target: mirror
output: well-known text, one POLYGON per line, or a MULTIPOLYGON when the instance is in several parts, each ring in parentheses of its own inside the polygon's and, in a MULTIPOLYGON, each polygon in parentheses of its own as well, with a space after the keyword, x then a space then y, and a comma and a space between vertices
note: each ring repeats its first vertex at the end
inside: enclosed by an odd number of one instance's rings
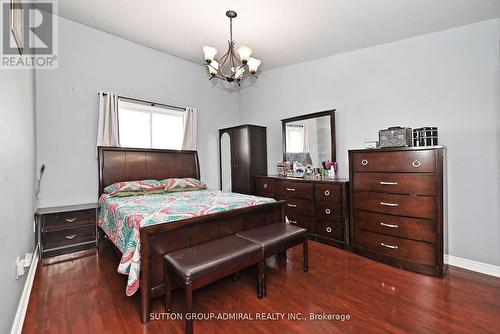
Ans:
POLYGON ((310 165, 314 167, 321 167, 323 161, 336 161, 335 148, 335 110, 331 110, 285 119, 282 120, 283 150, 283 161, 298 162, 305 166, 310 165))
POLYGON ((228 192, 232 192, 231 173, 232 169, 231 162, 231 145, 230 141, 231 141, 230 137, 228 133, 224 133, 221 137, 220 143, 221 147, 221 190, 228 192))

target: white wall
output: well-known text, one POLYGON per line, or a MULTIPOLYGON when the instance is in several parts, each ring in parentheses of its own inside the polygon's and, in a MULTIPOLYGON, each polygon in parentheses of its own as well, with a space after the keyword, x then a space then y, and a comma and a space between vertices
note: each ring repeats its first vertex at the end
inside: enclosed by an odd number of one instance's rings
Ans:
POLYGON ((211 187, 218 187, 218 129, 238 123, 238 96, 213 85, 204 74, 205 70, 200 66, 139 45, 63 18, 59 18, 59 70, 37 71, 36 83, 38 163, 45 163, 47 167, 41 189, 40 207, 96 202, 98 189, 96 145, 98 103, 97 90, 111 90, 123 95, 176 105, 197 107, 199 119, 198 146, 202 177, 211 187))
POLYGON ((24 257, 25 252, 34 252, 34 235, 33 231, 34 207, 35 147, 35 107, 34 70, 0 70, 0 187, 1 191, 0 210, 2 216, 0 220, 0 266, 1 270, 0 281, 2 296, 0 318, 0 333, 9 333, 11 328, 20 298, 26 279, 26 275, 16 281, 16 257, 24 257))
POLYGON ((500 87, 499 44, 500 20, 496 19, 375 47, 368 48, 265 72, 249 87, 240 91, 240 121, 268 126, 268 164, 270 173, 275 173, 275 163, 281 159, 281 118, 336 108, 337 154, 341 176, 348 177, 347 149, 362 148, 365 141, 377 140, 378 130, 396 125, 414 127, 435 126, 439 128, 440 143, 448 146, 449 254, 500 266, 500 168, 500 87))

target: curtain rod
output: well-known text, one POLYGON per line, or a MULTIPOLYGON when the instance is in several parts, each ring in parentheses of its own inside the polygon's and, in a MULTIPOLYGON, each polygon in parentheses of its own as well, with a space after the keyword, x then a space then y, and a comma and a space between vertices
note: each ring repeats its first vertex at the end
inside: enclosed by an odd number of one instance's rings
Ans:
MULTIPOLYGON (((119 98, 123 99, 128 100, 145 103, 150 105, 152 106, 156 106, 156 105, 160 106, 164 106, 169 108, 174 109, 185 111, 187 107, 183 107, 171 105, 160 103, 154 102, 136 98, 129 97, 118 95, 119 98)), ((107 93, 105 92, 98 92, 97 94, 107 95, 107 93)))

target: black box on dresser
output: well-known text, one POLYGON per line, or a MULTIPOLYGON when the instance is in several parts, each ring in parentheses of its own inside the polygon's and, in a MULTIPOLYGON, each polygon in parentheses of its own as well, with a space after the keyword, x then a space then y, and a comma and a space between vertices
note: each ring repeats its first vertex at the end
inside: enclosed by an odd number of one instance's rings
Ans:
POLYGON ((42 258, 46 258, 74 252, 91 248, 96 247, 96 226, 98 203, 90 204, 44 208, 39 208, 36 212, 37 225, 39 229, 40 251, 42 258))
POLYGON ((349 150, 350 180, 351 227, 351 250, 356 253, 387 264, 422 273, 442 277, 445 273, 444 257, 446 241, 446 148, 442 146, 428 147, 390 148, 371 150, 349 150))
POLYGON ((256 183, 257 195, 286 201, 285 214, 291 224, 297 225, 308 230, 310 240, 317 241, 344 249, 349 249, 348 188, 349 180, 341 179, 329 179, 295 178, 276 176, 256 176, 256 183))

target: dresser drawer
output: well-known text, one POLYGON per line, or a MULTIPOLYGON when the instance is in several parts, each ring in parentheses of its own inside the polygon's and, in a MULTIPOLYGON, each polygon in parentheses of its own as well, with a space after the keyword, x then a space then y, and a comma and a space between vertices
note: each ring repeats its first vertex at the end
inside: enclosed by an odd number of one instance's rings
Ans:
POLYGON ((323 201, 317 201, 316 204, 316 215, 317 217, 322 219, 338 221, 342 221, 343 214, 342 209, 342 205, 339 203, 323 201))
POLYGON ((332 221, 328 220, 322 220, 320 219, 316 225, 316 234, 329 238, 335 239, 339 241, 345 241, 344 232, 344 224, 341 222, 332 221))
POLYGON ((355 191, 358 190, 380 192, 399 194, 436 195, 436 178, 435 174, 413 173, 362 173, 355 173, 353 179, 353 187, 355 191))
POLYGON ((260 178, 260 177, 256 179, 256 191, 258 195, 267 197, 271 197, 274 193, 275 180, 271 178, 260 178))
POLYGON ((285 207, 285 212, 293 213, 305 216, 314 216, 315 214, 314 206, 314 202, 310 200, 306 200, 294 198, 285 198, 286 202, 285 207))
POLYGON ((85 242, 95 241, 96 237, 96 226, 88 226, 86 227, 80 227, 61 230, 57 231, 47 232, 42 232, 42 239, 44 247, 44 250, 74 245, 85 242))
POLYGON ((56 213, 48 214, 43 215, 42 222, 42 231, 49 231, 61 229, 66 228, 71 228, 88 225, 96 225, 96 209, 88 209, 86 210, 72 211, 56 213))
POLYGON ((352 154, 353 161, 352 162, 353 171, 358 172, 435 172, 436 168, 436 156, 434 150, 424 150, 420 151, 373 152, 357 152, 352 154))
POLYGON ((315 184, 315 199, 317 200, 328 201, 332 201, 340 203, 342 202, 341 188, 342 189, 340 184, 325 184, 317 183, 319 184, 315 184))
POLYGON ((359 210, 355 209, 353 215, 353 219, 355 227, 374 232, 410 239, 431 242, 436 242, 435 222, 431 220, 420 219, 380 214, 359 210))
POLYGON ((367 231, 360 229, 354 229, 354 243, 355 245, 380 254, 410 262, 427 265, 436 265, 436 256, 434 244, 424 242, 405 239, 367 231))
POLYGON ((306 199, 312 200, 314 195, 313 183, 309 182, 280 181, 275 183, 275 191, 278 195, 283 196, 306 199))
POLYGON ((286 213, 286 217, 287 217, 290 224, 298 226, 307 229, 309 233, 315 233, 316 226, 316 222, 314 218, 312 217, 308 217, 295 214, 291 213, 286 213))
POLYGON ((435 219, 436 208, 435 197, 422 196, 399 195, 382 193, 366 192, 358 192, 360 191, 354 193, 354 208, 369 211, 412 217, 431 219, 435 219))

